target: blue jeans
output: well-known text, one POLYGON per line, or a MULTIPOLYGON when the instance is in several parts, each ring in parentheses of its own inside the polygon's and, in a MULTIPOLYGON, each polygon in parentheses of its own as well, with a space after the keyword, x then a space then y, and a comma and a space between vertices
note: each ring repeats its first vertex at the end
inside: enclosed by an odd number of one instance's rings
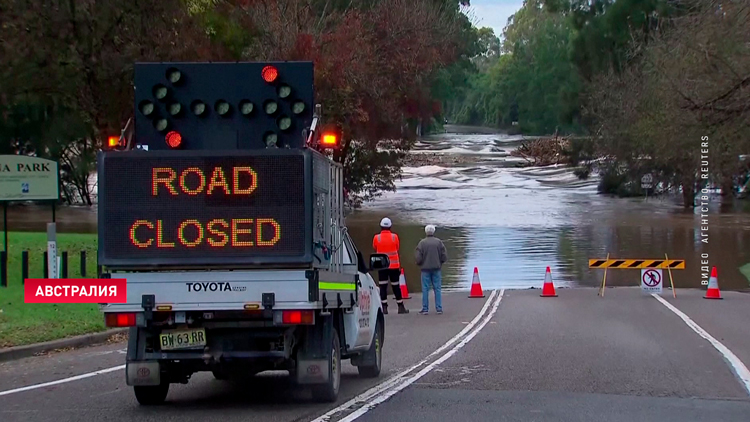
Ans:
POLYGON ((430 288, 433 288, 435 292, 435 303, 436 311, 442 311, 441 284, 442 283, 441 276, 441 270, 424 270, 421 272, 422 292, 422 311, 428 311, 429 307, 429 294, 430 288))

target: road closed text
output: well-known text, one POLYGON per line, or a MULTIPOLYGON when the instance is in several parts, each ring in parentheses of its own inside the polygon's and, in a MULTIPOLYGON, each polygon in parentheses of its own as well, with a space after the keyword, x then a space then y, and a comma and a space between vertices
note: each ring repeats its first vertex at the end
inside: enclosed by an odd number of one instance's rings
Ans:
POLYGON ((25 303, 126 303, 126 279, 26 279, 24 286, 24 297, 25 303))
POLYGON ((294 259, 305 254, 311 216, 311 198, 306 194, 305 167, 301 157, 251 156, 246 158, 240 154, 227 156, 193 157, 110 157, 104 166, 106 174, 103 179, 107 192, 124 192, 121 196, 104 196, 101 210, 100 235, 105 265, 118 265, 129 262, 199 265, 209 262, 223 265, 226 261, 252 257, 261 260, 294 259))
POLYGON ((196 219, 187 219, 182 221, 175 227, 166 227, 163 220, 150 221, 145 219, 141 219, 134 222, 130 230, 130 239, 133 245, 142 248, 173 248, 177 246, 192 248, 202 245, 207 245, 214 248, 231 247, 265 247, 274 246, 281 238, 281 226, 275 219, 269 218, 247 219, 224 219, 220 218, 202 222, 196 219))

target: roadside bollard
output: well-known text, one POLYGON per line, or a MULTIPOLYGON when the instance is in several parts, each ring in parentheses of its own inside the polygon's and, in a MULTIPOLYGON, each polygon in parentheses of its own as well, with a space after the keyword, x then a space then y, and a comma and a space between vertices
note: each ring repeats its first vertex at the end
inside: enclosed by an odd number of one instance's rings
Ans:
POLYGON ((7 251, 2 251, 0 254, 0 286, 7 287, 8 283, 7 276, 7 251))
POLYGON ((22 251, 22 284, 25 284, 25 279, 29 278, 29 252, 27 251, 22 251))
POLYGON ((67 250, 62 252, 61 267, 61 278, 66 279, 68 278, 68 254, 67 250))
POLYGON ((81 249, 80 254, 80 273, 82 278, 86 278, 86 251, 81 249))

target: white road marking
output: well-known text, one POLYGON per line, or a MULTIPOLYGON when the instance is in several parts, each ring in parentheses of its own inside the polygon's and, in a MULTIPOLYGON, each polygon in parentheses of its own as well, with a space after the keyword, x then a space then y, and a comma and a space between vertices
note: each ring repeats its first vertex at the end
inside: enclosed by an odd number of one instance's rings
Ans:
MULTIPOLYGON (((424 364, 432 357, 438 354, 460 339, 465 333, 473 328, 479 321, 488 308, 497 291, 492 291, 488 299, 479 313, 464 329, 442 346, 433 352, 417 364, 406 370, 389 380, 384 382, 338 407, 316 419, 312 422, 319 422, 328 421, 331 416, 360 402, 368 399, 401 380, 406 375, 424 364)), ((125 369, 125 365, 117 366, 50 382, 32 385, 15 389, 0 391, 0 396, 3 396, 66 383, 125 369)), ((499 295, 502 296, 502 290, 499 295)))
POLYGON ((361 403, 365 403, 378 394, 402 380, 407 375, 426 363, 431 358, 449 347, 475 326, 480 320, 490 306, 494 297, 498 292, 493 290, 483 307, 473 320, 457 334, 445 344, 433 352, 421 361, 407 369, 387 380, 318 417, 310 422, 328 422, 335 415, 351 408, 351 407, 361 403))
POLYGON ((413 376, 405 380, 393 388, 386 391, 384 393, 349 415, 338 422, 351 422, 363 415, 376 406, 415 382, 451 357, 459 350, 474 338, 488 323, 492 318, 496 312, 505 291, 501 289, 499 294, 493 305, 492 309, 487 315, 480 325, 478 326, 459 343, 445 354, 430 364, 413 376))
POLYGON ((696 323, 689 317, 663 298, 654 293, 652 296, 661 302, 665 306, 678 316, 695 332, 714 346, 723 356, 730 365, 743 386, 750 396, 750 371, 737 356, 732 353, 733 352, 713 337, 696 323))
POLYGON ((76 376, 58 380, 19 388, 10 390, 0 391, 0 396, 3 396, 46 387, 70 382, 116 371, 125 369, 125 365, 120 365, 118 366, 104 369, 97 371, 79 375, 76 376))

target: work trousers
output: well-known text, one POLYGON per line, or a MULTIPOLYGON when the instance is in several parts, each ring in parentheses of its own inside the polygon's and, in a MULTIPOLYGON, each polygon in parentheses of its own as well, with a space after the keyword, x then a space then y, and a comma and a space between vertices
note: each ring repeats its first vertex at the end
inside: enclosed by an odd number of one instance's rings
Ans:
POLYGON ((387 302, 388 284, 390 283, 394 295, 398 304, 403 303, 399 281, 400 275, 401 273, 399 268, 394 269, 380 270, 379 273, 379 281, 381 301, 385 305, 387 302))

